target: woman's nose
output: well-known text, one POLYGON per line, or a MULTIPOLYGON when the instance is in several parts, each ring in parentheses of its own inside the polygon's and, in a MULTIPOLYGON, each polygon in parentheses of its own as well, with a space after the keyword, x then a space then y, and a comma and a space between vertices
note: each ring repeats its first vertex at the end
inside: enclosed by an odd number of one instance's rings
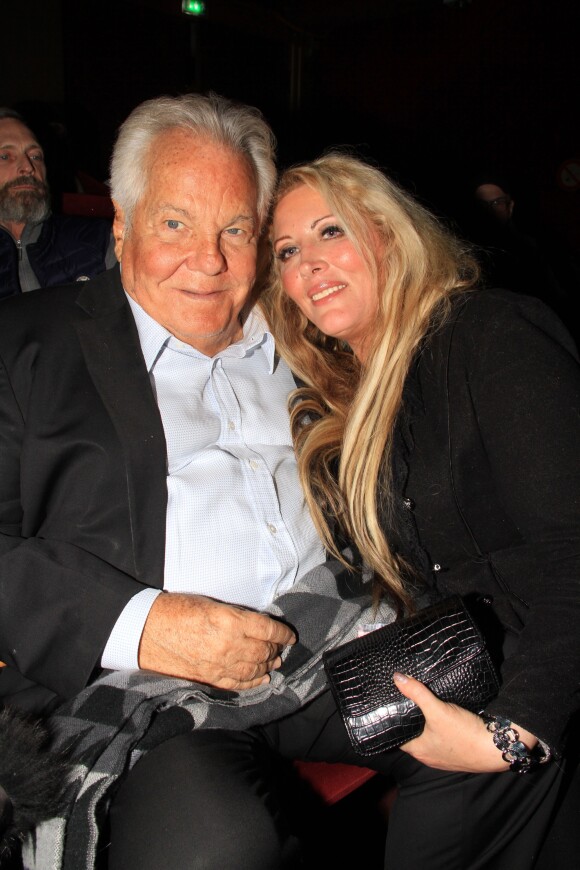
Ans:
POLYGON ((300 271, 303 277, 307 277, 312 274, 316 273, 325 269, 327 265, 324 259, 314 253, 303 252, 300 265, 300 271))

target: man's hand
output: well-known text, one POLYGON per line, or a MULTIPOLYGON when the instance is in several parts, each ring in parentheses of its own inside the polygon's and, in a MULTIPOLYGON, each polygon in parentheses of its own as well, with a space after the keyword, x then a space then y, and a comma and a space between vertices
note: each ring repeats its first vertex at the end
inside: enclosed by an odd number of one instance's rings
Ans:
MULTIPOLYGON (((509 770, 509 765, 503 761, 501 753, 493 743, 492 736, 486 729, 484 721, 478 716, 456 705, 439 700, 425 685, 410 677, 402 675, 395 675, 395 684, 400 691, 419 706, 425 717, 425 728, 420 736, 399 747, 427 766, 443 770, 476 773, 502 772, 509 770)), ((530 750, 538 741, 531 733, 514 724, 514 728, 519 732, 521 739, 530 750)))
POLYGON ((139 664, 140 668, 194 681, 229 690, 249 689, 269 681, 269 672, 281 665, 280 653, 285 646, 294 643, 296 639, 291 629, 268 616, 201 596, 177 593, 163 593, 157 597, 150 611, 142 633, 139 650, 139 664))

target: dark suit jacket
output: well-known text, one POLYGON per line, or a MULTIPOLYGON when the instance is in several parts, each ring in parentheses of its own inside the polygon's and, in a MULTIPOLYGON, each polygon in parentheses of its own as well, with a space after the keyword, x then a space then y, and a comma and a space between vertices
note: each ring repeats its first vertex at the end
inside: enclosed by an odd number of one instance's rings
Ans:
POLYGON ((135 324, 120 281, 117 268, 87 283, 43 290, 2 303, 0 326, 0 659, 11 666, 0 675, 0 696, 26 687, 20 676, 49 689, 41 698, 69 697, 85 686, 98 662, 115 620, 129 599, 145 586, 163 586, 166 500, 166 449, 162 424, 143 359, 135 324))
MULTIPOLYGON (((554 747, 559 747, 571 711, 580 705, 580 379, 574 344, 560 322, 539 300, 499 291, 482 291, 462 297, 448 323, 427 341, 405 386, 406 420, 399 457, 404 467, 400 495, 411 500, 420 543, 436 569, 431 576, 442 594, 458 592, 488 605, 480 608, 491 628, 495 618, 507 632, 502 690, 489 709, 522 725, 554 747)), ((417 560, 401 541, 401 548, 412 562, 417 560)))

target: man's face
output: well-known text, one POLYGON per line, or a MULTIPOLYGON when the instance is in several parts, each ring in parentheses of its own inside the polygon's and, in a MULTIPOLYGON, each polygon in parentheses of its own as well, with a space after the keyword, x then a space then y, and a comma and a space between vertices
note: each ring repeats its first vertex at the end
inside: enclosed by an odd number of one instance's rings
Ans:
POLYGON ((48 213, 49 197, 43 151, 30 130, 17 119, 5 118, 0 120, 0 222, 9 222, 24 223, 42 220, 48 213))
POLYGON ((486 183, 478 186, 475 192, 476 197, 489 211, 498 222, 504 224, 508 223, 512 216, 514 206, 514 202, 510 195, 505 192, 500 186, 493 184, 486 183))
POLYGON ((255 277, 258 229, 256 182, 250 164, 227 148, 179 129, 174 129, 163 134, 154 141, 147 163, 147 188, 135 209, 129 228, 121 209, 117 207, 114 228, 117 255, 121 263, 123 286, 148 314, 179 339, 211 357, 241 337, 240 312, 247 300, 255 277))

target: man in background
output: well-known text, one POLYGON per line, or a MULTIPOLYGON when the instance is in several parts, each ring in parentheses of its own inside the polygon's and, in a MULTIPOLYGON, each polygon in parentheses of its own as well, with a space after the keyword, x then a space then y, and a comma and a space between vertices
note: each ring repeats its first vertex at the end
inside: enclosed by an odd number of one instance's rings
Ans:
POLYGON ((102 219, 52 215, 43 150, 33 133, 15 111, 0 108, 0 299, 39 288, 92 278, 114 264, 115 260, 111 237, 110 223, 102 219))
POLYGON ((577 285, 568 253, 562 247, 539 223, 530 222, 529 215, 520 222, 520 200, 514 196, 511 185, 494 173, 481 174, 473 191, 473 200, 476 207, 474 214, 475 221, 471 239, 483 250, 482 264, 488 286, 502 287, 518 293, 535 296, 559 314, 577 339, 577 332, 572 315, 572 294, 576 292, 577 285))

